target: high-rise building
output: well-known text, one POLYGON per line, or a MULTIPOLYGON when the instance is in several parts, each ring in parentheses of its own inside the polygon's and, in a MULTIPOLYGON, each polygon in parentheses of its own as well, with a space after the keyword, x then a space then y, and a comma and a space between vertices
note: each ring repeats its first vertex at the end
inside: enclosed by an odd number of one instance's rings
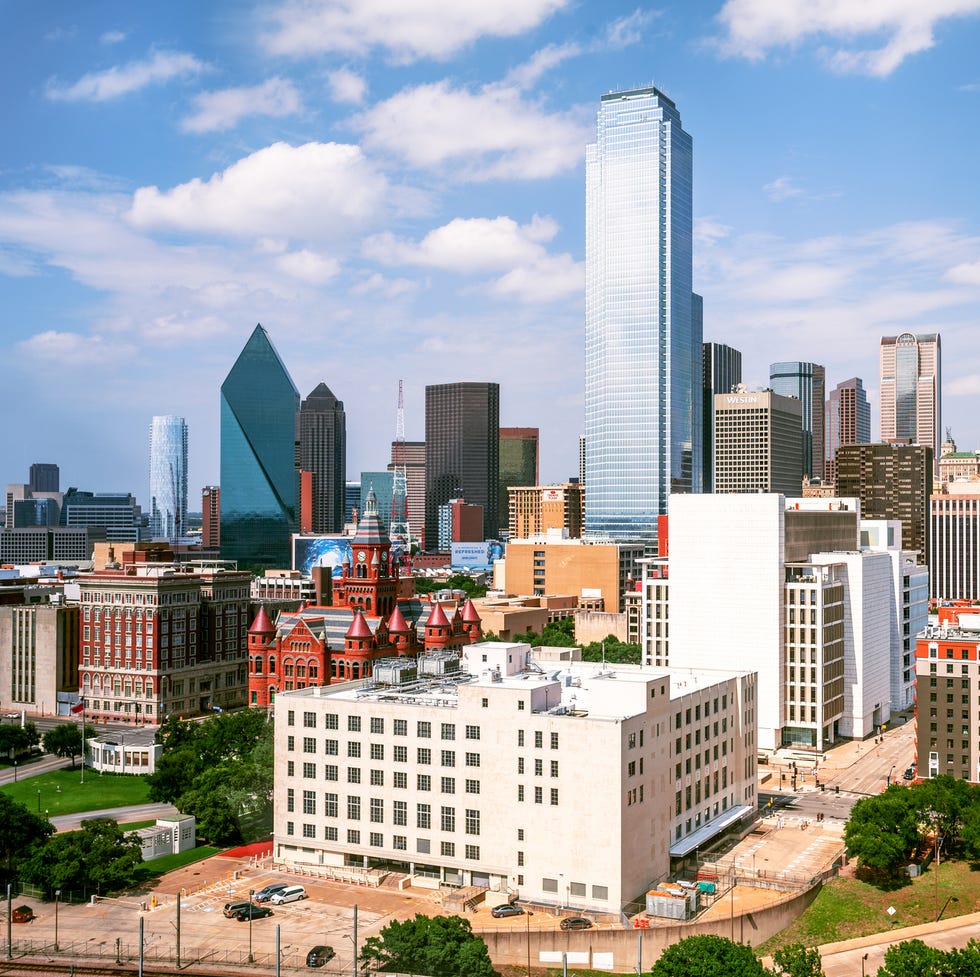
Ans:
POLYGON ((361 502, 361 485, 360 481, 347 481, 345 484, 345 526, 354 522, 355 510, 359 516, 363 509, 361 502))
POLYGON ((217 551, 220 547, 220 521, 221 517, 220 486, 205 486, 202 490, 202 548, 217 551))
POLYGON ((391 516, 394 485, 394 472, 390 470, 382 471, 361 471, 359 510, 361 520, 366 512, 366 506, 368 495, 373 491, 375 497, 379 520, 387 533, 391 516))
POLYGON ((295 448, 300 395, 264 328, 257 325, 221 387, 220 481, 222 493, 221 538, 223 558, 282 568, 290 564, 290 535, 296 530, 298 493, 295 448))
POLYGON ((942 432, 941 423, 941 345, 939 333, 920 335, 904 333, 898 336, 883 337, 880 342, 880 432, 882 441, 900 441, 928 446, 932 449, 934 464, 938 464, 942 432))
POLYGON ((472 504, 483 506, 485 538, 496 538, 498 531, 499 420, 499 384, 485 382, 460 382, 426 386, 425 495, 426 516, 425 525, 426 546, 431 549, 438 539, 438 508, 453 498, 463 497, 472 504))
POLYGON ((67 527, 83 527, 105 531, 105 539, 114 542, 136 542, 146 538, 147 533, 146 522, 134 496, 129 493, 95 493, 70 487, 64 495, 60 516, 60 525, 67 527))
POLYGON ((795 361, 770 364, 770 387, 776 393, 786 397, 796 397, 801 404, 803 439, 801 447, 803 475, 811 479, 823 477, 824 469, 825 383, 825 368, 819 364, 795 361))
POLYGON ((502 530, 508 526, 509 514, 508 489, 512 486, 529 486, 538 484, 539 458, 539 428, 499 428, 499 439, 498 529, 502 530))
POLYGON ((733 392, 717 394, 714 399, 714 437, 713 480, 715 493, 778 492, 791 496, 800 495, 802 490, 801 453, 802 432, 800 400, 767 391, 748 391, 739 384, 733 392))
POLYGON ((510 539, 523 539, 555 529, 566 531, 569 538, 579 538, 582 534, 582 518, 584 502, 582 486, 575 481, 560 485, 511 487, 509 495, 509 510, 508 523, 510 539))
POLYGON ((484 519, 482 507, 467 503, 465 499, 452 499, 439 508, 439 527, 438 550, 445 552, 450 551, 453 543, 480 542, 485 538, 483 535, 484 519))
POLYGON ((713 492, 714 400, 716 395, 731 393, 742 381, 742 355, 740 351, 721 343, 707 342, 702 344, 702 491, 713 492))
POLYGON ((836 492, 838 496, 860 499, 862 518, 872 520, 901 520, 903 545, 909 550, 918 551, 922 562, 928 565, 930 557, 929 520, 930 497, 933 489, 933 460, 931 447, 899 444, 859 444, 841 446, 837 452, 836 492))
POLYGON ((344 522, 344 486, 346 478, 346 422, 343 402, 337 399, 326 384, 321 382, 302 403, 299 418, 299 468, 312 474, 311 511, 310 531, 314 533, 334 533, 342 531, 344 522))
POLYGON ((597 120, 597 138, 586 151, 586 296, 585 343, 586 533, 618 539, 653 539, 670 493, 700 491, 702 471, 701 370, 702 338, 692 293, 692 200, 693 152, 691 136, 683 129, 676 105, 655 87, 603 94, 597 120))
POLYGON ((871 442, 870 423, 870 406, 860 378, 854 377, 839 383, 828 395, 825 417, 824 481, 831 483, 836 479, 835 458, 837 449, 842 445, 867 443, 871 442))
POLYGON ((931 598, 940 601, 959 600, 980 601, 980 480, 947 482, 942 493, 932 494, 930 501, 930 530, 931 552, 929 581, 931 598))
POLYGON ((175 541, 187 532, 187 483, 188 429, 184 418, 172 414, 152 417, 150 432, 149 485, 150 499, 150 533, 153 538, 175 541))
POLYGON ((424 547, 425 507, 425 443, 416 441, 393 441, 391 447, 391 461, 388 466, 388 471, 394 473, 396 466, 403 466, 406 474, 406 508, 410 538, 424 547))
POLYGON ((29 475, 30 488, 32 492, 59 492, 60 476, 59 465, 51 463, 34 463, 30 466, 29 475))
POLYGON ((586 440, 584 435, 579 435, 578 456, 579 461, 578 468, 578 474, 579 484, 585 486, 586 451, 586 440))

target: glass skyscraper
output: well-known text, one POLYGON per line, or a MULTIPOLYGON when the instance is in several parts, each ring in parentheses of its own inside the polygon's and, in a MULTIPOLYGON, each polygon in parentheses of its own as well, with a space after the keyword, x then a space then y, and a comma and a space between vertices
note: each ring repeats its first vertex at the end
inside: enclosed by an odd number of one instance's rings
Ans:
POLYGON ((312 472, 311 527, 312 533, 337 533, 343 531, 344 517, 344 486, 346 479, 346 418, 343 402, 338 400, 326 384, 321 382, 301 404, 299 419, 299 460, 301 470, 312 472))
POLYGON ((300 395, 263 327, 257 325, 221 387, 220 429, 221 551, 223 558, 269 567, 288 567, 290 560, 290 535, 297 530, 298 479, 296 465, 296 442, 300 395))
MULTIPOLYGON (((714 397, 718 394, 731 393, 735 386, 742 383, 742 355, 740 351, 721 343, 705 342, 702 348, 703 383, 702 390, 702 487, 704 492, 714 492, 713 456, 715 422, 714 409, 714 397)), ((700 296, 695 295, 696 307, 700 305, 700 296)))
POLYGON ((184 418, 172 415, 152 417, 150 432, 149 486, 150 498, 150 530, 152 538, 174 541, 186 533, 187 515, 187 479, 188 429, 184 418))
POLYGON ((629 540, 655 538, 657 516, 666 513, 669 493, 701 490, 701 374, 702 340, 700 316, 692 302, 692 139, 683 129, 675 103, 654 87, 602 95, 598 114, 596 142, 586 148, 586 179, 585 518, 587 535, 629 540))
POLYGON ((810 478, 822 478, 824 473, 825 441, 825 367, 814 363, 794 361, 770 364, 770 387, 776 394, 795 397, 801 401, 803 438, 802 447, 803 474, 810 478))
POLYGON ((905 333, 898 336, 883 337, 880 342, 880 433, 882 441, 905 441, 931 447, 935 463, 938 467, 942 432, 941 421, 941 342, 939 334, 918 334, 905 333))

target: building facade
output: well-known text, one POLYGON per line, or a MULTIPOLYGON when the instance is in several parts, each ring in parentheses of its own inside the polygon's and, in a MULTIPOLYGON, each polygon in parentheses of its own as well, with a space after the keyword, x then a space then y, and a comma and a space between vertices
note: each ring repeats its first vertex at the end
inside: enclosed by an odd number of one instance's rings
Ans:
POLYGON ((946 492, 932 495, 930 499, 930 596, 935 600, 980 600, 980 482, 947 482, 946 492))
POLYGON ((90 560, 92 555, 92 545, 89 531, 85 528, 60 528, 38 527, 36 528, 6 529, 0 531, 0 562, 18 565, 41 562, 84 563, 90 560))
POLYGON ((64 527, 89 528, 96 534, 103 532, 107 540, 114 542, 137 542, 147 537, 148 531, 141 509, 131 493, 97 493, 70 488, 63 496, 59 524, 64 527))
POLYGON ((202 490, 202 533, 201 544, 203 549, 216 550, 220 549, 220 521, 221 517, 220 486, 205 486, 202 490))
POLYGON ((584 490, 580 483, 573 482, 560 485, 544 486, 509 486, 509 539, 523 539, 553 530, 564 531, 570 539, 582 537, 584 510, 584 490))
POLYGON ((902 441, 931 448, 934 463, 938 462, 942 434, 941 419, 941 341, 938 333, 917 335, 905 332, 898 336, 883 337, 880 342, 880 435, 882 441, 902 441))
POLYGON ((740 384, 733 392, 716 395, 714 399, 714 491, 718 493, 745 492, 779 492, 792 496, 800 495, 802 488, 801 455, 802 431, 800 401, 768 391, 749 392, 740 384))
POLYGON ((58 464, 48 463, 33 463, 29 470, 29 484, 32 492, 48 492, 57 493, 60 489, 60 472, 58 464))
POLYGON ((413 885, 475 886, 547 905, 613 913, 670 872, 671 864, 755 811, 754 676, 742 672, 674 673, 628 666, 598 673, 594 664, 538 667, 527 645, 496 642, 470 644, 460 656, 423 656, 416 661, 395 661, 370 681, 281 694, 276 707, 274 858, 287 867, 340 872, 386 867, 410 874, 413 885))
POLYGON ((825 369, 822 365, 798 361, 774 363, 770 365, 770 387, 776 393, 785 397, 795 397, 800 401, 803 437, 801 449, 802 473, 812 479, 823 477, 825 448, 825 369))
POLYGON ((483 506, 484 515, 484 539, 496 538, 498 533, 499 445, 499 385, 495 383, 460 382, 426 386, 425 493, 426 520, 425 531, 426 545, 430 550, 438 541, 438 509, 452 498, 464 497, 472 504, 483 506))
POLYGON ((595 142, 586 149, 586 296, 585 349, 586 533, 616 539, 654 539, 658 515, 666 513, 670 493, 700 491, 702 467, 701 393, 697 381, 702 371, 702 336, 692 294, 692 139, 683 129, 676 105, 655 87, 606 94, 601 97, 595 142))
POLYGON ((742 382, 742 355, 740 351, 721 343, 707 342, 702 344, 702 491, 707 492, 713 491, 713 454, 714 440, 714 399, 716 395, 732 393, 742 382))
POLYGON ((150 533, 153 538, 174 542, 187 533, 187 481, 188 429, 184 418, 173 415, 165 415, 152 417, 150 432, 149 490, 150 494, 150 533))
POLYGON ((300 404, 300 395, 262 325, 257 325, 222 385, 220 418, 221 522, 221 551, 224 558, 246 563, 280 567, 288 565, 290 536, 297 528, 298 486, 296 459, 297 416, 300 404))
POLYGON ((404 466, 406 478, 406 511, 410 539, 424 549, 425 507, 425 443, 416 441, 393 441, 391 447, 391 459, 387 470, 394 475, 396 467, 404 466))
POLYGON ((839 383, 828 395, 825 417, 825 446, 823 480, 833 485, 836 478, 836 467, 835 462, 837 449, 843 445, 871 443, 870 408, 861 378, 854 377, 839 383))
POLYGON ((344 487, 346 479, 346 418, 343 402, 338 400, 326 384, 321 382, 301 404, 299 418, 299 466, 302 471, 311 473, 310 528, 303 530, 314 533, 337 533, 344 529, 344 487))
POLYGON ((538 481, 539 463, 539 428, 499 428, 498 532, 502 532, 509 526, 509 486, 537 485, 538 481))

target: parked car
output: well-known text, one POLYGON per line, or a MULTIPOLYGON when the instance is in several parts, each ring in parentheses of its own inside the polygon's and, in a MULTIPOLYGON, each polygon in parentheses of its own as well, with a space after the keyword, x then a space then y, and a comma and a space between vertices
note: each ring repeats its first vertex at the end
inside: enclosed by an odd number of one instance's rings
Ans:
POLYGON ((904 771, 903 775, 903 779, 907 781, 914 779, 915 775, 915 768, 911 766, 904 771))
POLYGON ((494 907, 491 912, 492 917, 499 918, 522 915, 524 911, 521 907, 508 903, 494 907))
POLYGON ((255 892, 253 898, 256 903, 261 903, 268 902, 272 896, 288 888, 288 883, 277 883, 268 885, 255 892))
POLYGON ((23 905, 13 909, 11 915, 13 923, 29 923, 35 918, 33 908, 28 905, 23 905))
POLYGON ((592 921, 585 917, 568 917, 562 919, 560 923, 560 929, 565 930, 577 930, 588 929, 592 927, 592 921))
POLYGON ((275 905, 279 905, 307 898, 307 894, 305 888, 300 885, 285 886, 282 890, 270 896, 269 902, 275 905))
POLYGON ((249 908, 251 904, 248 900, 242 901, 232 902, 225 904, 223 911, 225 917, 230 918, 234 917, 240 912, 249 908))
POLYGON ((316 968, 324 966, 334 957, 335 953, 331 946, 323 945, 316 945, 308 952, 306 960, 306 966, 310 968, 316 968))
POLYGON ((274 915, 272 911, 268 906, 263 905, 249 904, 246 908, 238 912, 235 917, 239 921, 246 921, 250 919, 258 919, 274 915))

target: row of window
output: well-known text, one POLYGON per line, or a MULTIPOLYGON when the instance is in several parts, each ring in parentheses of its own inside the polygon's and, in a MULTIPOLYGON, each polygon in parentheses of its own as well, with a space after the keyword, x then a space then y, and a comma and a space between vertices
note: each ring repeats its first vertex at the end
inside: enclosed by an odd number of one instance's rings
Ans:
MULTIPOLYGON (((456 842, 441 841, 439 849, 440 856, 446 858, 456 858, 456 842)), ((463 846, 464 859, 477 862, 480 858, 480 846, 467 844, 463 846)), ((346 829, 346 844, 357 846, 362 844, 362 832, 358 829, 346 829)), ((406 836, 392 835, 391 848, 397 851, 408 851, 408 840, 406 836)), ((385 847, 384 836, 381 832, 368 832, 368 846, 380 848, 385 847)), ((431 839, 417 838, 416 843, 416 851, 421 854, 431 854, 431 839)), ((339 832, 337 827, 328 825, 324 829, 324 840, 335 842, 339 840, 339 832)), ((316 824, 304 823, 302 827, 302 838, 316 839, 316 824)), ((293 837, 296 833, 294 821, 286 821, 286 834, 293 837)))
MULTIPOLYGON (((432 738, 434 724, 429 721, 416 721, 416 737, 421 738, 432 738)), ((440 723, 440 739, 453 742, 456 738, 456 723, 440 723)), ((371 734, 381 735, 385 733, 385 719, 381 717, 369 717, 369 730, 371 734)), ((408 721, 404 719, 394 719, 392 723, 394 736, 408 736, 408 721)), ((349 732, 360 732, 362 728, 362 717, 358 715, 347 715, 347 728, 349 732)), ((317 713, 312 711, 303 711, 303 728, 317 729, 317 713)), ((339 715, 327 712, 324 716, 324 729, 339 729, 339 715)), ((477 725, 465 725, 465 739, 478 741, 481 737, 481 728, 477 725)), ((294 726, 296 722, 295 710, 289 710, 287 714, 287 726, 294 726)))

